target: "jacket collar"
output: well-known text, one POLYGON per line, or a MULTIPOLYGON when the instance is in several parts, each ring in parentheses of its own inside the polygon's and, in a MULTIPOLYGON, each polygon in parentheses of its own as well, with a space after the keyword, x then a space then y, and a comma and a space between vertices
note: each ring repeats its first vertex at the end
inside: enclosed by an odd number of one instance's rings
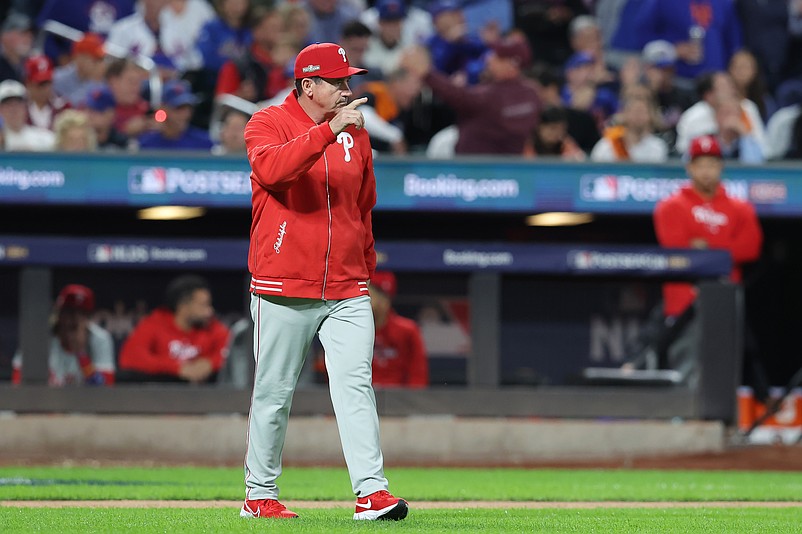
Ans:
POLYGON ((285 99, 282 105, 296 120, 307 123, 312 126, 317 125, 298 103, 298 95, 297 90, 294 89, 285 99))

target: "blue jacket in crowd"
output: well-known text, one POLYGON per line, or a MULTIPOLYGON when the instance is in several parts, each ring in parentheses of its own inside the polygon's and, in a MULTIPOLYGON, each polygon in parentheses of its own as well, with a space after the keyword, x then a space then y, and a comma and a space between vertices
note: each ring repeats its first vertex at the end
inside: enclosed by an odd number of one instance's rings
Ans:
POLYGON ((203 65, 205 69, 217 72, 227 60, 238 58, 245 53, 252 41, 251 31, 246 28, 236 29, 229 27, 220 17, 205 23, 198 37, 197 46, 203 58, 203 65))

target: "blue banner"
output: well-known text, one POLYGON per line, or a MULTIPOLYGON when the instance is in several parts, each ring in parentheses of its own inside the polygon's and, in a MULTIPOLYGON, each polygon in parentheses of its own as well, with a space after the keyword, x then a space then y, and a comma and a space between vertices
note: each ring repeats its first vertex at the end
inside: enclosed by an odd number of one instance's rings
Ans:
MULTIPOLYGON (((651 214, 655 203, 687 183, 682 165, 590 164, 548 163, 506 158, 458 159, 445 161, 408 158, 378 158, 375 165, 378 194, 377 210, 471 211, 533 213, 548 211, 573 211, 614 214, 651 214)), ((237 158, 179 154, 114 154, 86 155, 5 153, 0 163, 0 203, 150 206, 166 204, 217 207, 250 207, 250 170, 244 157, 237 158)), ((725 171, 725 185, 732 196, 753 202, 761 216, 802 217, 802 168, 793 166, 740 166, 732 164, 725 171)))
MULTIPOLYGON (((696 250, 664 249, 653 246, 610 246, 527 244, 495 244, 408 242, 379 242, 376 246, 379 268, 399 271, 462 272, 490 271, 495 272, 588 276, 620 276, 674 278, 713 278, 727 275, 732 267, 729 252, 696 250)), ((247 271, 248 242, 244 240, 202 240, 111 238, 59 238, 0 236, 0 266, 26 265, 75 266, 98 268, 181 269, 226 269, 247 271)))

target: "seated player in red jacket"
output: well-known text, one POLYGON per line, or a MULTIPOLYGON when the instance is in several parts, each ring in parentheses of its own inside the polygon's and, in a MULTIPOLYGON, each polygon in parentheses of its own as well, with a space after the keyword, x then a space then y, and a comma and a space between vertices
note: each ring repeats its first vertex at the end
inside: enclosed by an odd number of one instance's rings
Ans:
POLYGON ((120 354, 118 381, 172 381, 196 383, 210 382, 214 380, 226 357, 230 331, 214 316, 211 294, 205 279, 192 275, 183 275, 172 281, 166 291, 165 307, 159 308, 141 320, 123 345, 120 354))
POLYGON ((371 279, 370 286, 370 295, 376 330, 372 368, 373 372, 373 385, 383 387, 398 387, 421 388, 429 385, 429 374, 427 354, 420 330, 415 321, 398 315, 392 307, 392 300, 396 295, 397 282, 393 273, 386 271, 376 271, 371 279))

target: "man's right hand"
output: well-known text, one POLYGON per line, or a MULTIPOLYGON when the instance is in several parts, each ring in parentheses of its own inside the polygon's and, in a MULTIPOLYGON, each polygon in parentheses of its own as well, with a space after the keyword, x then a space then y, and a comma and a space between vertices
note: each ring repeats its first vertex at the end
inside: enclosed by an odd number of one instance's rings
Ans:
POLYGON ((342 108, 338 110, 329 122, 330 127, 335 136, 337 136, 348 127, 352 125, 361 130, 364 125, 364 117, 360 111, 355 108, 367 102, 367 97, 362 97, 351 102, 342 108))

